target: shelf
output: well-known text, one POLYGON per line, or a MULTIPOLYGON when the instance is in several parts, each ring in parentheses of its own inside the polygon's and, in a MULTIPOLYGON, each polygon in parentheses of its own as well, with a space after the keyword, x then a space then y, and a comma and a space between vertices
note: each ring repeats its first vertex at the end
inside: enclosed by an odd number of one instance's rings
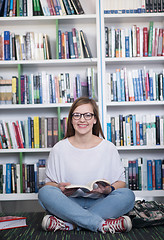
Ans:
POLYGON ((154 64, 154 63, 156 64, 163 63, 164 61, 164 56, 160 56, 156 57, 133 57, 117 58, 106 58, 105 60, 106 64, 120 64, 125 65, 125 63, 128 64, 132 65, 133 64, 141 64, 145 63, 154 64))
POLYGON ((150 146, 145 145, 143 146, 116 146, 118 151, 122 150, 121 151, 131 150, 129 151, 138 150, 136 151, 141 150, 164 150, 164 145, 160 145, 150 146))
POLYGON ((0 149, 0 153, 8 153, 6 154, 13 153, 23 153, 27 152, 25 153, 30 153, 35 152, 33 153, 45 152, 49 153, 51 149, 52 148, 31 148, 33 149, 27 148, 20 148, 18 149, 0 149))
MULTIPOLYGON (((20 194, 0 194, 0 201, 16 201, 21 200, 19 201, 26 200, 38 200, 38 194, 34 193, 24 193, 20 194)), ((164 190, 154 190, 150 191, 134 191, 135 196, 140 198, 149 197, 163 197, 164 195, 164 190)))
POLYGON ((96 59, 98 58, 85 58, 81 59, 59 59, 41 60, 24 60, 6 61, 0 61, 0 66, 7 67, 7 68, 11 67, 16 66, 19 64, 26 66, 25 65, 32 67, 37 66, 42 66, 47 67, 45 66, 52 67, 57 67, 65 65, 78 66, 78 65, 83 66, 96 66, 98 60, 96 59))
POLYGON ((73 104, 71 103, 50 103, 48 104, 12 104, 0 105, 0 109, 6 110, 13 109, 34 109, 32 108, 36 109, 47 108, 45 109, 50 108, 55 108, 59 107, 64 108, 71 108, 69 107, 73 104))
POLYGON ((134 21, 138 22, 149 21, 163 21, 164 19, 164 13, 141 13, 139 14, 104 14, 104 20, 106 24, 106 22, 113 23, 127 23, 134 21))
POLYGON ((15 201, 22 200, 38 200, 38 194, 34 193, 23 193, 19 194, 0 194, 0 201, 12 201, 17 200, 15 201))
POLYGON ((127 102, 126 101, 124 102, 114 102, 106 103, 106 106, 111 107, 115 107, 119 106, 117 107, 124 106, 151 106, 158 105, 156 106, 163 105, 164 105, 164 101, 137 101, 129 102, 131 101, 127 102))
POLYGON ((64 21, 75 20, 78 24, 78 22, 82 22, 87 23, 89 19, 90 22, 95 22, 96 20, 96 14, 82 14, 80 15, 74 15, 58 16, 60 15, 52 16, 44 16, 22 17, 1 17, 0 20, 0 24, 3 24, 3 26, 10 24, 13 25, 17 24, 22 25, 26 23, 26 22, 29 24, 36 24, 40 25, 45 24, 50 24, 50 23, 54 24, 55 22, 55 20, 60 20, 60 22, 64 21))
POLYGON ((145 191, 134 191, 136 197, 141 197, 139 198, 148 197, 163 197, 164 195, 164 190, 153 190, 147 191, 149 190, 145 191))

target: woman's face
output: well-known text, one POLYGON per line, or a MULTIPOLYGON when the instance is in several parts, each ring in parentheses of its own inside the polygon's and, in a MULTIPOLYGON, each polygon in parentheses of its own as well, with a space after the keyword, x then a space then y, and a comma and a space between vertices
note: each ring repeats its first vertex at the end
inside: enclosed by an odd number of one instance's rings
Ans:
POLYGON ((92 134, 93 123, 94 124, 96 123, 96 119, 93 112, 93 108, 91 104, 87 103, 89 104, 84 104, 80 106, 79 106, 74 110, 72 118, 72 123, 75 131, 75 135, 77 134, 81 135, 92 134), (86 114, 84 115, 79 115, 81 114, 86 114))

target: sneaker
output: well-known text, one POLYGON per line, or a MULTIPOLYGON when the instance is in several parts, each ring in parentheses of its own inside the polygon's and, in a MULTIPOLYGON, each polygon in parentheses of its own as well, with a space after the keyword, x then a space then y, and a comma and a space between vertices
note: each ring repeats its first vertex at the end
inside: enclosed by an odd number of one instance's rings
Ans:
POLYGON ((56 218, 56 217, 51 215, 47 215, 43 218, 42 223, 42 228, 46 231, 54 231, 54 232, 58 230, 65 230, 63 231, 69 230, 69 226, 66 226, 65 222, 56 218))
POLYGON ((109 233, 115 234, 113 233, 127 232, 131 230, 132 226, 131 219, 127 216, 124 216, 120 217, 116 219, 107 219, 103 225, 102 226, 102 233, 111 232, 109 233))

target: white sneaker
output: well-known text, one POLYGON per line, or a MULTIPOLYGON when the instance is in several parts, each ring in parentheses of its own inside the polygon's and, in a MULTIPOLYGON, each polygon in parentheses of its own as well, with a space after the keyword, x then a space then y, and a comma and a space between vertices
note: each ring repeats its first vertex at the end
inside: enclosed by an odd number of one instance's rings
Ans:
POLYGON ((105 220, 105 222, 102 226, 102 233, 104 233, 109 232, 113 234, 116 233, 124 232, 128 232, 130 231, 132 227, 132 223, 130 218, 127 216, 123 216, 121 217, 120 217, 116 219, 109 219, 105 220))
POLYGON ((51 215, 47 215, 43 218, 42 223, 42 228, 46 231, 54 231, 54 232, 58 230, 62 230, 64 231, 69 230, 69 226, 66 225, 64 221, 61 220, 56 218, 55 216, 51 215))

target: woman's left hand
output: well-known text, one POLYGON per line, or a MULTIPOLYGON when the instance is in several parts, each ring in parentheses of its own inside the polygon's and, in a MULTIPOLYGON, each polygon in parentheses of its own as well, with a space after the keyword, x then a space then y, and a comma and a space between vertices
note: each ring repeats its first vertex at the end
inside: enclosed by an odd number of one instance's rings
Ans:
POLYGON ((93 193, 98 193, 108 195, 110 193, 111 193, 112 190, 110 186, 103 186, 99 183, 97 183, 98 187, 90 192, 93 193))

